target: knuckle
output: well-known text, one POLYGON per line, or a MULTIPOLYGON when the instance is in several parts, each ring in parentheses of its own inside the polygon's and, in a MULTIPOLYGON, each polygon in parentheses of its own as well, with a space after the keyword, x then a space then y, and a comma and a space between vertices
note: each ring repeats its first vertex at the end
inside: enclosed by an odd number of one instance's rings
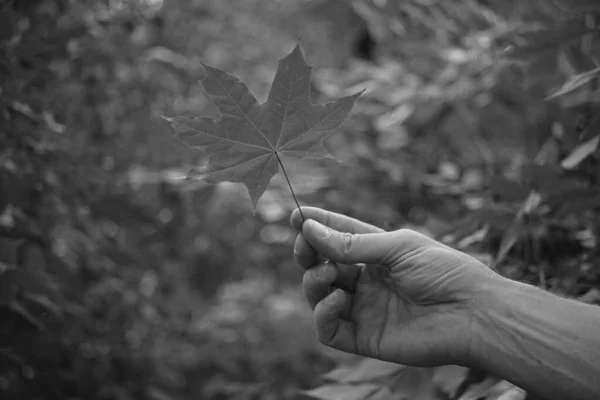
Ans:
POLYGON ((395 238, 398 243, 401 243, 409 248, 421 247, 432 244, 432 240, 424 235, 416 231, 406 228, 402 228, 396 232, 395 238))
POLYGON ((400 239, 406 240, 407 239, 413 239, 415 238, 416 232, 413 230, 406 228, 402 228, 396 231, 396 236, 400 239))

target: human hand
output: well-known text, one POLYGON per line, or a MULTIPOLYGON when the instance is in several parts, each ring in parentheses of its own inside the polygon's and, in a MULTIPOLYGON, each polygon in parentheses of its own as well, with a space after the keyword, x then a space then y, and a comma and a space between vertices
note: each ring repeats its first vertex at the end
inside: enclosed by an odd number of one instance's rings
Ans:
POLYGON ((318 339, 324 344, 340 350, 383 360, 420 367, 462 363, 469 358, 473 314, 483 308, 488 290, 504 279, 470 256, 416 232, 405 229, 387 232, 358 220, 316 208, 303 207, 302 212, 307 220, 303 222, 299 209, 291 215, 291 225, 299 231, 294 248, 295 259, 304 269, 303 290, 313 310, 318 339))

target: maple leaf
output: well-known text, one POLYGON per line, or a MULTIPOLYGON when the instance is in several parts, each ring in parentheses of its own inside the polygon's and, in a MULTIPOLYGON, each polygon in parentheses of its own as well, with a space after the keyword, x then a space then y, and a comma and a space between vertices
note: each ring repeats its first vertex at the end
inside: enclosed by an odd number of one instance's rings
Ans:
POLYGON ((222 114, 218 121, 207 117, 181 116, 167 118, 175 132, 175 137, 190 147, 201 150, 209 156, 209 162, 205 171, 190 171, 188 177, 204 179, 208 183, 231 182, 242 182, 247 188, 254 208, 273 177, 282 165, 281 158, 312 159, 332 157, 322 144, 323 140, 340 127, 350 112, 356 99, 363 91, 336 100, 323 106, 314 105, 310 103, 311 73, 312 67, 306 63, 298 43, 291 53, 279 61, 278 67, 266 102, 260 104, 239 79, 216 68, 203 64, 207 76, 200 82, 208 96, 222 114))

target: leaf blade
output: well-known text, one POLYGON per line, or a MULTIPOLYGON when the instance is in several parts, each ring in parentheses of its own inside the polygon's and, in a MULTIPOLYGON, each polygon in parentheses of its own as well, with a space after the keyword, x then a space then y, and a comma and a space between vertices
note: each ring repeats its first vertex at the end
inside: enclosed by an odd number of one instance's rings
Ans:
POLYGON ((209 183, 217 183, 226 181, 243 183, 247 189, 255 210, 258 201, 265 191, 271 179, 279 170, 279 154, 296 159, 312 159, 333 158, 322 142, 343 124, 361 92, 335 100, 323 106, 310 104, 311 67, 307 64, 298 43, 292 51, 280 61, 267 100, 260 105, 246 85, 234 76, 213 67, 203 64, 207 74, 200 82, 209 98, 222 115, 218 121, 207 117, 177 116, 167 119, 174 131, 174 137, 188 146, 205 153, 209 159, 207 167, 200 173, 187 173, 191 179, 202 179, 209 183))

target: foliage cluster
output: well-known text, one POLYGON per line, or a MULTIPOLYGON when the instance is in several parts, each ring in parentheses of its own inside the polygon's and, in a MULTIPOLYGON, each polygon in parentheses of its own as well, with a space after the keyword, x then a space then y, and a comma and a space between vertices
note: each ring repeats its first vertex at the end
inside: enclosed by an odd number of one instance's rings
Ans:
MULTIPOLYGON (((0 19, 11 22, 1 36, 0 113, 0 224, 0 306, 3 321, 0 331, 0 396, 8 398, 105 399, 230 398, 232 392, 245 396, 289 397, 298 386, 306 387, 319 372, 332 365, 315 344, 303 303, 297 294, 278 290, 279 282, 299 278, 288 256, 287 210, 268 198, 255 219, 236 199, 236 187, 180 187, 175 179, 181 166, 203 162, 173 142, 160 116, 174 111, 164 106, 174 104, 177 111, 204 106, 203 94, 185 87, 199 77, 199 59, 228 63, 226 46, 234 46, 241 31, 255 29, 251 13, 227 11, 220 1, 208 2, 169 1, 156 10, 152 2, 90 2, 50 0, 13 3, 2 2, 0 19), (285 341, 291 328, 305 339, 290 348, 285 341), (234 282, 244 278, 253 290, 243 290, 234 282)), ((243 40, 249 55, 255 54, 262 38, 254 32, 243 40)))
MULTIPOLYGON (((404 197, 408 191, 444 204, 431 207, 418 221, 430 235, 477 257, 505 276, 530 283, 559 294, 600 305, 600 260, 597 244, 600 225, 599 145, 600 125, 598 80, 600 76, 600 39, 597 22, 600 7, 595 1, 538 4, 527 13, 523 9, 516 22, 499 7, 486 9, 487 23, 468 34, 459 30, 460 41, 444 53, 446 66, 428 81, 415 81, 407 93, 405 85, 389 85, 400 76, 369 71, 366 85, 370 102, 367 126, 372 127, 380 146, 363 152, 366 162, 376 159, 388 174, 389 181, 376 184, 404 197), (443 148, 425 149, 433 143, 443 148)), ((454 367, 424 369, 410 368, 370 360, 339 366, 324 376, 325 384, 305 393, 314 398, 335 400, 342 392, 347 399, 526 399, 528 395, 509 383, 481 372, 454 367)), ((366 79, 350 72, 348 79, 355 88, 366 79)), ((410 1, 404 12, 431 5, 410 1)), ((439 27, 428 27, 434 33, 439 44, 439 27)))
POLYGON ((290 166, 292 184, 302 203, 329 208, 391 229, 408 225, 468 251, 507 276, 592 302, 600 297, 598 149, 598 51, 597 4, 591 0, 571 1, 566 8, 550 2, 484 1, 348 1, 248 1, 195 0, 125 1, 32 0, 0 3, 0 314, 0 397, 43 399, 266 399, 295 398, 297 390, 318 386, 318 375, 343 358, 345 365, 325 375, 326 384, 305 393, 318 398, 523 398, 516 388, 479 372, 452 367, 422 370, 352 358, 321 348, 313 337, 309 313, 298 289, 301 275, 291 260, 292 231, 286 221, 294 205, 283 177, 276 176, 257 206, 256 217, 239 185, 184 184, 181 171, 207 161, 174 141, 161 115, 216 113, 196 81, 202 77, 201 61, 229 71, 248 83, 252 92, 265 95, 279 59, 302 35, 309 63, 315 66, 313 101, 318 102, 367 89, 355 105, 353 120, 326 144, 342 165, 290 166), (355 29, 345 30, 349 17, 355 29))

